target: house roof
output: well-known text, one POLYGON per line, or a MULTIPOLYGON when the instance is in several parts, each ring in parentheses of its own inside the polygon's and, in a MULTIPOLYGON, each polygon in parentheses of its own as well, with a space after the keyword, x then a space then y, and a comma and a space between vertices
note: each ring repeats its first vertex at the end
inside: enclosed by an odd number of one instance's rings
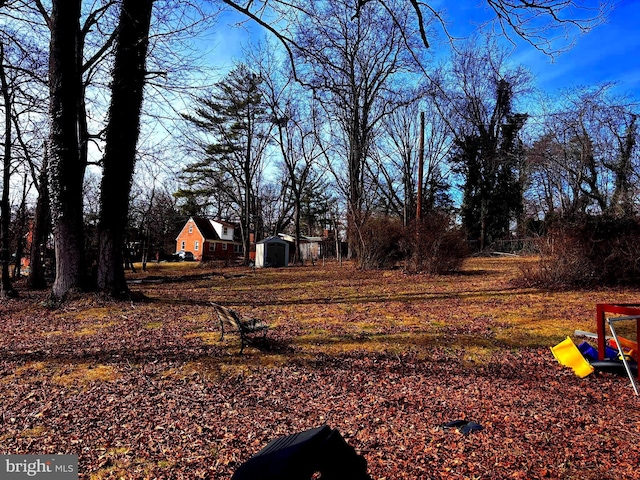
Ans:
POLYGON ((227 239, 222 239, 217 232, 213 224, 217 224, 230 229, 233 234, 233 242, 240 242, 236 234, 237 224, 225 221, 217 220, 213 220, 203 217, 193 216, 189 218, 193 220, 205 241, 230 241, 227 239))
POLYGON ((211 220, 223 226, 224 227, 232 228, 236 228, 238 225, 234 223, 229 222, 220 220, 211 220))
POLYGON ((219 236, 212 225, 210 220, 202 217, 191 217, 195 224, 198 229, 203 236, 205 240, 220 240, 219 236))
MULTIPOLYGON (((318 243, 322 241, 323 239, 322 237, 301 235, 299 239, 301 241, 299 242, 314 243, 318 243)), ((295 237, 287 234, 281 233, 277 235, 282 239, 290 243, 295 243, 295 237)))
POLYGON ((279 233, 278 236, 282 239, 288 242, 293 243, 295 242, 295 238, 293 236, 286 234, 283 233, 279 233))

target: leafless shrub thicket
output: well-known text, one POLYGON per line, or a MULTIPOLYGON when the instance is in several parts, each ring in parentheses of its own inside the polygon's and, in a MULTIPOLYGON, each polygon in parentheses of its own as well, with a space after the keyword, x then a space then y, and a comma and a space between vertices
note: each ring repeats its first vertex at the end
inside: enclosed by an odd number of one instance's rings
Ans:
POLYGON ((408 271, 435 274, 457 271, 468 254, 466 238, 462 231, 452 226, 448 216, 440 213, 431 213, 423 220, 404 226, 400 220, 384 216, 367 218, 357 234, 360 240, 357 255, 360 267, 365 269, 374 268, 389 268, 400 265, 408 271))
POLYGON ((586 287, 640 284, 640 244, 637 239, 640 232, 640 220, 633 218, 618 219, 609 217, 588 217, 578 221, 559 223, 550 228, 547 236, 539 240, 540 261, 522 266, 523 280, 526 284, 544 286, 548 288, 560 288, 574 286, 586 287))

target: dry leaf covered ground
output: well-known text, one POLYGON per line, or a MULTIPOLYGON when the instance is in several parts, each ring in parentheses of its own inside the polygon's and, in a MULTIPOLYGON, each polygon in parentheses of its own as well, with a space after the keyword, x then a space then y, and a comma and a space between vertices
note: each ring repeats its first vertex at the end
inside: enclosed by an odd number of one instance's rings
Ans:
POLYGON ((602 373, 581 379, 555 361, 549 349, 577 329, 594 331, 596 302, 639 302, 637 290, 616 290, 548 292, 518 287, 512 280, 518 276, 518 258, 470 259, 460 274, 434 277, 404 274, 400 271, 362 272, 348 265, 331 264, 272 270, 204 267, 193 264, 153 264, 147 273, 130 274, 132 290, 142 298, 138 301, 118 303, 87 296, 71 300, 55 311, 42 306, 45 295, 23 291, 21 298, 0 303, 0 454, 78 453, 81 479, 121 478, 228 479, 238 466, 274 438, 328 423, 366 458, 373 479, 501 478, 623 479, 640 478, 640 404, 625 377, 602 373), (231 334, 219 343, 219 328, 209 304, 212 300, 268 322, 271 327, 266 345, 258 342, 239 355, 239 339, 231 334), (439 426, 454 419, 477 420, 485 429, 466 435, 439 426))

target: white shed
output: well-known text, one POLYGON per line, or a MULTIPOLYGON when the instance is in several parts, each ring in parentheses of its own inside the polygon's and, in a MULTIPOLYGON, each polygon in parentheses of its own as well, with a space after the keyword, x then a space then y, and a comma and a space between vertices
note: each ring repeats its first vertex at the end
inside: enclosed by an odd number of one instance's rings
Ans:
POLYGON ((256 243, 256 250, 255 265, 257 268, 270 267, 287 267, 289 258, 289 244, 280 238, 271 236, 256 243))

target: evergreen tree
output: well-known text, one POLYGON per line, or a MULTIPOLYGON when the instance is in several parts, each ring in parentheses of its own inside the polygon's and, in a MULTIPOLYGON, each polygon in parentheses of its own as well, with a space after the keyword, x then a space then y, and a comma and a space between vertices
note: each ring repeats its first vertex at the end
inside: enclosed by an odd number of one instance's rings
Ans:
POLYGON ((264 153, 267 144, 271 125, 267 116, 260 87, 262 79, 242 63, 236 67, 220 82, 216 84, 210 97, 198 99, 199 106, 193 115, 185 115, 186 119, 200 130, 205 136, 199 143, 203 153, 203 158, 187 167, 184 172, 189 188, 182 191, 180 195, 214 199, 218 205, 218 214, 223 212, 233 213, 240 219, 244 250, 244 263, 249 264, 249 234, 259 215, 256 199, 263 167, 264 153))
POLYGON ((519 173, 523 157, 523 150, 518 134, 527 120, 527 114, 513 114, 511 104, 512 94, 511 85, 504 79, 498 82, 496 92, 496 100, 490 123, 485 125, 475 125, 475 131, 455 141, 455 152, 452 159, 458 172, 464 176, 463 197, 461 216, 470 241, 476 243, 481 250, 494 241, 508 238, 511 220, 518 220, 523 208, 522 191, 523 187, 519 173))

